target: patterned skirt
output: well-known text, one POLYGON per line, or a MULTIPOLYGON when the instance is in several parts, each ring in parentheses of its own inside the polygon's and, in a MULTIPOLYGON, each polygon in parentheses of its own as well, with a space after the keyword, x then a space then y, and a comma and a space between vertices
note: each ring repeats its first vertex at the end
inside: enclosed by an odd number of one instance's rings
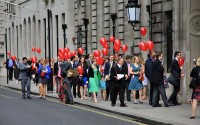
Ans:
POLYGON ((200 99, 200 86, 197 87, 197 88, 193 90, 192 97, 192 99, 195 99, 199 101, 200 99))

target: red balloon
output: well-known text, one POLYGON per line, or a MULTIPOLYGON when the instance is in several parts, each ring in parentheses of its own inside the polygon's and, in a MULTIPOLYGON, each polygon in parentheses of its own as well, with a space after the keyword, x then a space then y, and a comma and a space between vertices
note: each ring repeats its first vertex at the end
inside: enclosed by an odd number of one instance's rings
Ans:
POLYGON ((119 52, 120 48, 121 47, 115 46, 114 47, 115 52, 119 52))
POLYGON ((66 53, 70 52, 70 50, 67 46, 67 48, 64 48, 64 52, 66 53))
POLYGON ((64 54, 64 52, 65 52, 63 48, 59 48, 59 52, 62 54, 64 54))
POLYGON ((102 58, 101 56, 99 65, 103 66, 101 65, 103 65, 105 61, 104 58, 102 58))
POLYGON ((121 46, 121 41, 118 39, 117 38, 114 42, 114 46, 119 47, 121 46))
POLYGON ((12 56, 11 58, 14 62, 16 60, 16 56, 12 56))
POLYGON ((115 37, 113 36, 110 37, 110 42, 114 42, 115 41, 115 37))
POLYGON ((72 56, 75 56, 77 54, 76 51, 73 51, 72 54, 72 56))
POLYGON ((59 51, 58 56, 62 59, 64 59, 63 53, 62 55, 59 51))
POLYGON ((41 49, 39 48, 37 48, 37 52, 40 53, 41 53, 41 49))
POLYGON ((179 67, 180 65, 181 67, 184 63, 184 58, 182 57, 181 56, 178 60, 179 67))
POLYGON ((100 41, 100 42, 103 47, 106 43, 107 45, 107 42, 105 38, 101 38, 100 41))
POLYGON ((100 57, 101 54, 99 50, 95 50, 94 53, 95 58, 96 57, 100 57))
POLYGON ((36 63, 37 61, 37 57, 35 56, 34 55, 31 59, 32 63, 36 63))
POLYGON ((108 53, 108 49, 107 48, 103 48, 102 53, 105 57, 108 53))
POLYGON ((106 43, 103 47, 108 49, 109 45, 107 44, 106 43))
POLYGON ((105 58, 100 57, 96 57, 97 64, 102 65, 103 65, 105 60, 103 59, 105 58))
POLYGON ((32 48, 32 52, 35 52, 36 50, 36 48, 32 48))
POLYGON ((140 50, 147 51, 147 46, 145 42, 141 42, 140 44, 139 42, 139 46, 140 50))
POLYGON ((128 46, 126 45, 122 45, 122 51, 125 52, 128 50, 128 46))
POLYGON ((10 56, 10 52, 7 52, 7 55, 10 56))
POLYGON ((82 66, 78 66, 77 69, 77 70, 81 76, 83 73, 83 67, 82 66))
POLYGON ((147 41, 147 46, 149 50, 153 50, 154 48, 154 43, 151 41, 147 41))
POLYGON ((36 69, 35 68, 35 65, 33 63, 32 65, 32 70, 36 69))
POLYGON ((70 59, 72 57, 70 56, 74 56, 72 54, 74 53, 70 52, 69 53, 65 53, 64 55, 64 59, 70 59))
POLYGON ((82 48, 78 48, 78 52, 81 56, 84 52, 84 49, 82 48))
POLYGON ((143 26, 140 30, 141 35, 144 36, 146 35, 147 31, 148 30, 144 27, 143 26))

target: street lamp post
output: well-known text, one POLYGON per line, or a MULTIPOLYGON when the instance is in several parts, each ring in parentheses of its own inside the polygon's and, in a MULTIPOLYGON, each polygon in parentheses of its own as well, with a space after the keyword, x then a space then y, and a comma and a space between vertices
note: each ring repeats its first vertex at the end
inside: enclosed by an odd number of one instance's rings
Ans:
MULTIPOLYGON (((117 18, 117 14, 115 13, 111 13, 111 17, 113 25, 112 29, 113 27, 113 35, 115 39, 115 31, 116 27, 115 22, 117 18)), ((115 54, 114 47, 114 41, 113 44, 113 54, 115 54)))
POLYGON ((85 46, 86 56, 88 53, 88 44, 87 46, 88 43, 87 38, 88 28, 87 27, 89 23, 89 19, 83 18, 83 22, 85 27, 85 46))
POLYGON ((64 39, 64 49, 66 46, 66 34, 67 24, 62 24, 63 33, 64 39))
POLYGON ((128 21, 133 27, 133 30, 135 26, 139 23, 140 23, 140 10, 141 6, 138 4, 138 0, 128 0, 128 3, 126 7, 127 11, 128 21))

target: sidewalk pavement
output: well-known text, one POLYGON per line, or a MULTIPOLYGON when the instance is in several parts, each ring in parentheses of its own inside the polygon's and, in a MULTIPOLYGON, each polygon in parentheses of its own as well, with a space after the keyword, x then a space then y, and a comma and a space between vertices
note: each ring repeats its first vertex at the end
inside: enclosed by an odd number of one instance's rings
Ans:
MULTIPOLYGON (((119 114, 125 114, 128 116, 143 118, 150 120, 166 123, 178 125, 200 125, 200 113, 199 109, 200 107, 198 104, 196 115, 196 119, 190 120, 191 110, 191 105, 189 104, 182 104, 181 106, 177 106, 165 107, 162 101, 160 101, 160 105, 161 103, 163 107, 160 107, 154 108, 150 106, 149 107, 148 100, 144 100, 144 104, 133 104, 133 102, 126 102, 128 106, 129 107, 120 107, 120 103, 118 99, 116 106, 115 107, 111 107, 111 102, 102 100, 100 96, 98 96, 98 103, 93 103, 89 97, 87 100, 82 100, 78 98, 74 98, 74 102, 80 104, 87 106, 94 107, 98 109, 101 109, 112 112, 115 112, 119 114)), ((16 84, 16 82, 14 81, 9 81, 9 84, 6 84, 6 77, 0 77, 0 86, 3 86, 16 89, 21 89, 21 84, 16 84)), ((31 92, 34 93, 39 93, 38 85, 37 87, 32 81, 31 86, 31 92)), ((52 93, 48 93, 47 96, 56 98, 58 97, 56 92, 55 91, 52 93)))

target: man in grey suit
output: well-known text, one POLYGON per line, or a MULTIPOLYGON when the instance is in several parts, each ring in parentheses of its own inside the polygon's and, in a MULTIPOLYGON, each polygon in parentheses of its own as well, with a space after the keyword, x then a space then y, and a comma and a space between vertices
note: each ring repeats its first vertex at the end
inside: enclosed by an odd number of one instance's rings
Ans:
POLYGON ((26 86, 27 88, 27 98, 30 99, 31 99, 30 94, 30 82, 31 84, 30 80, 31 72, 30 74, 31 70, 31 66, 27 64, 27 59, 28 58, 24 57, 22 58, 23 62, 19 64, 20 73, 19 78, 19 79, 21 82, 22 91, 22 95, 23 99, 26 99, 25 88, 26 86))
POLYGON ((94 58, 93 53, 91 53, 90 52, 89 57, 86 61, 89 68, 91 66, 93 58, 94 58))

